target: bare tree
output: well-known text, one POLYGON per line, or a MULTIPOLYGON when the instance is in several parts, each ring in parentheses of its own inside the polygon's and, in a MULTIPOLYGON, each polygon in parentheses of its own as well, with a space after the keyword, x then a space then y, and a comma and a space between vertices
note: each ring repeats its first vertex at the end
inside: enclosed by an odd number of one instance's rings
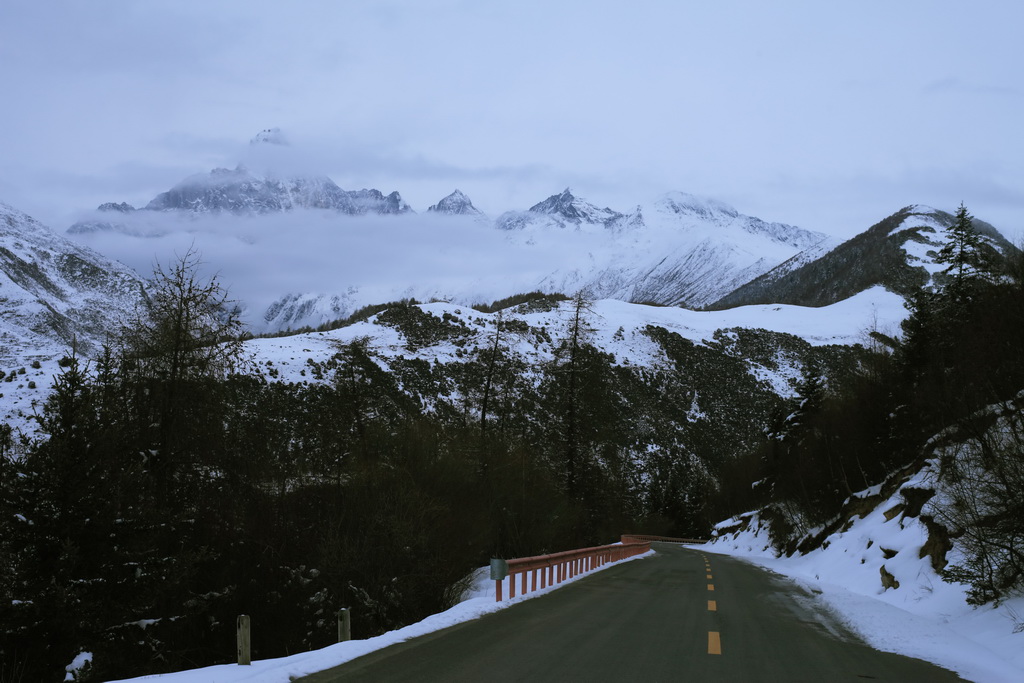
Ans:
POLYGON ((237 369, 242 362, 242 326, 236 307, 216 277, 205 279, 198 274, 202 263, 198 253, 192 248, 167 268, 157 263, 145 303, 129 317, 115 343, 115 361, 125 394, 134 397, 130 404, 137 413, 135 425, 150 425, 137 435, 139 448, 152 452, 155 467, 169 467, 168 473, 197 463, 216 448, 215 441, 220 431, 216 417, 221 409, 217 383, 237 369))
POLYGON ((123 327, 119 341, 121 360, 141 375, 158 378, 171 383, 197 378, 223 377, 235 369, 240 358, 242 325, 233 301, 215 276, 205 281, 197 275, 202 262, 197 252, 191 248, 167 269, 157 262, 154 271, 153 284, 144 303, 123 327))
POLYGON ((969 584, 968 601, 978 604, 1001 600, 1024 593, 1024 505, 1020 494, 1024 487, 1024 419, 1019 406, 1008 403, 998 408, 999 416, 994 420, 986 413, 959 425, 965 439, 943 450, 941 459, 940 490, 929 506, 936 519, 949 529, 963 555, 962 562, 945 570, 947 578, 969 584))

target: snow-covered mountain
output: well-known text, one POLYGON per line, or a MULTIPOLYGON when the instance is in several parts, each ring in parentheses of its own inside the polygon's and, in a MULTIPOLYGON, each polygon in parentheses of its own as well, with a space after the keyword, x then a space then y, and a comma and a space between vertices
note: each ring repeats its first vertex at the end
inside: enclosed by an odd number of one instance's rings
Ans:
MULTIPOLYGON (((189 216, 227 213, 245 216, 273 214, 302 209, 325 209, 353 216, 370 214, 385 215, 407 213, 413 211, 396 190, 387 195, 376 189, 344 190, 326 175, 312 173, 281 173, 273 171, 256 172, 239 163, 234 169, 216 168, 206 174, 196 174, 186 178, 167 191, 159 194, 140 210, 126 203, 104 203, 93 213, 85 216, 69 228, 68 233, 77 234, 110 231, 139 236, 154 236, 164 234, 165 229, 145 220, 146 212, 178 213, 189 216)), ((262 130, 249 143, 256 148, 287 147, 288 142, 280 128, 262 130)))
POLYGON ((578 230, 594 229, 598 227, 612 229, 620 225, 628 217, 609 208, 600 208, 572 194, 571 189, 567 188, 562 193, 551 196, 536 204, 526 211, 510 211, 499 216, 495 226, 504 230, 521 230, 540 231, 551 228, 565 228, 571 226, 578 230))
POLYGON ((29 355, 45 356, 65 352, 74 346, 85 353, 94 349, 116 328, 123 313, 132 310, 141 299, 144 282, 134 271, 62 236, 15 208, 0 202, 0 295, 4 303, 0 315, 0 356, 3 360, 24 359, 29 355))
POLYGON ((482 219, 486 220, 486 215, 471 203, 470 198, 457 189, 450 194, 428 208, 428 212, 437 214, 448 215, 471 216, 478 219, 482 219))
POLYGON ((281 179, 253 174, 240 166, 233 170, 215 168, 208 176, 196 175, 183 181, 170 190, 157 196, 144 209, 158 211, 180 210, 194 213, 227 212, 244 215, 286 211, 298 208, 328 209, 351 215, 362 215, 367 213, 388 214, 404 213, 411 210, 397 191, 385 196, 377 189, 366 189, 351 191, 343 190, 327 177, 294 177, 281 179))
POLYGON ((410 212, 410 208, 397 191, 386 195, 375 189, 345 191, 325 176, 276 178, 272 176, 255 174, 240 165, 233 170, 221 168, 187 178, 169 190, 158 195, 141 210, 136 210, 128 204, 102 204, 95 213, 68 228, 71 234, 111 230, 133 234, 151 234, 151 232, 126 225, 125 216, 141 211, 176 212, 192 215, 226 213, 238 215, 256 215, 285 212, 297 209, 327 209, 354 216, 369 214, 398 214, 410 212))
POLYGON ((629 213, 597 208, 566 191, 532 207, 529 211, 504 215, 497 221, 500 228, 525 232, 534 243, 543 244, 542 233, 571 226, 577 231, 604 236, 604 243, 592 244, 590 264, 549 274, 542 282, 541 289, 560 291, 587 290, 592 296, 694 308, 703 306, 802 252, 827 240, 826 235, 779 223, 769 223, 755 217, 745 216, 724 203, 679 192, 670 193, 653 202, 648 209, 640 205, 629 213))
MULTIPOLYGON (((713 308, 729 308, 740 305, 768 303, 784 303, 812 306, 828 305, 871 287, 879 285, 906 296, 931 283, 934 275, 942 268, 933 260, 942 243, 944 231, 956 221, 950 213, 920 205, 910 205, 896 212, 855 237, 839 244, 825 242, 814 250, 807 251, 727 294, 713 304, 713 308), (820 247, 831 246, 827 251, 820 247)), ((973 225, 997 252, 1007 254, 1015 249, 992 225, 974 218, 973 225)))

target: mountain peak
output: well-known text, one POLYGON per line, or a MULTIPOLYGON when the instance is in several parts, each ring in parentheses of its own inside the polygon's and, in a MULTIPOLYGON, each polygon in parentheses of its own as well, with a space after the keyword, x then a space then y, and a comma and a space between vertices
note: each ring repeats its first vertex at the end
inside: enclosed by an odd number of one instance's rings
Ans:
POLYGON ((277 127, 265 129, 260 132, 249 141, 251 145, 267 144, 287 146, 289 144, 283 132, 277 127))
POLYGON ((452 193, 442 199, 436 204, 428 208, 428 212, 450 215, 461 215, 484 216, 482 212, 474 206, 468 196, 456 188, 452 193))
POLYGON ((583 224, 606 225, 622 217, 622 214, 609 208, 601 209, 574 195, 568 187, 560 193, 551 196, 530 208, 528 213, 550 215, 556 218, 579 226, 583 224))
POLYGON ((937 209, 926 205, 918 204, 914 204, 903 208, 900 211, 911 215, 915 214, 932 215, 940 213, 937 209))
POLYGON ((573 211, 573 205, 577 200, 568 187, 560 193, 553 195, 531 207, 529 211, 536 213, 556 214, 562 214, 569 218, 573 211))
POLYGON ((107 212, 130 213, 136 211, 135 207, 125 202, 117 203, 111 202, 107 202, 97 206, 97 211, 103 212, 107 212))

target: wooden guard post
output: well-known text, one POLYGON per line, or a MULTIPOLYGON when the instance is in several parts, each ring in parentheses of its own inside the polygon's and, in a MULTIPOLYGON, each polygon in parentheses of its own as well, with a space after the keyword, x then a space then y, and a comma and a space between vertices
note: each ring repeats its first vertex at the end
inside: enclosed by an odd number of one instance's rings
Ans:
POLYGON ((236 636, 238 665, 251 665, 251 644, 250 619, 249 615, 239 615, 237 619, 237 638, 236 636))

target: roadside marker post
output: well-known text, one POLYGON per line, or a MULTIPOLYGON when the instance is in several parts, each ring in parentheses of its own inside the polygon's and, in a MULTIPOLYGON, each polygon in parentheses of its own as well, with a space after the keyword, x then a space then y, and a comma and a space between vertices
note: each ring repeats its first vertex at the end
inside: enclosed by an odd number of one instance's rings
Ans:
POLYGON ((239 665, 251 665, 251 646, 250 615, 239 615, 237 619, 237 634, 236 638, 237 648, 237 657, 239 665))
POLYGON ((338 642, 345 642, 351 640, 351 618, 349 608, 343 608, 339 610, 337 617, 338 619, 338 642))

